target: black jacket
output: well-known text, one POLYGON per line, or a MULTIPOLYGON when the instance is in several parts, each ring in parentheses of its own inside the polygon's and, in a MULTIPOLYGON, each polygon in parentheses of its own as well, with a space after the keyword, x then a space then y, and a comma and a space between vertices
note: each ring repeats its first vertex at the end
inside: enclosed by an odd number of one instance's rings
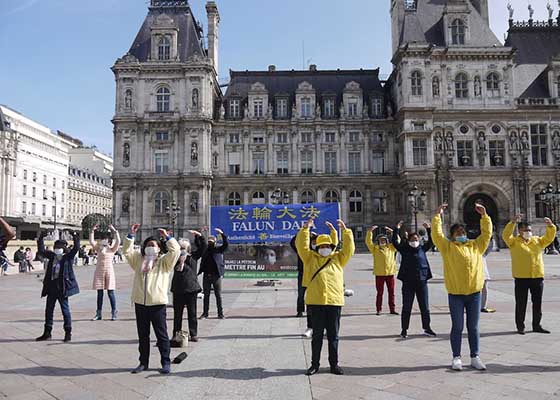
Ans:
MULTIPOLYGON (((80 247, 80 239, 78 234, 75 234, 73 238, 73 248, 61 257, 61 268, 56 285, 63 297, 69 297, 79 293, 79 288, 73 268, 73 261, 80 247)), ((41 235, 38 240, 38 253, 49 261, 44 276, 41 298, 47 296, 49 292, 49 287, 54 283, 51 282, 52 276, 53 264, 55 263, 56 257, 54 252, 45 250, 44 241, 44 235, 41 235)))
MULTIPOLYGON (((206 250, 207 246, 206 239, 202 236, 196 236, 195 239, 196 251, 189 255, 185 261, 185 264, 182 271, 178 271, 175 269, 171 285, 171 292, 175 294, 194 293, 200 293, 202 290, 197 278, 197 265, 198 261, 202 256, 206 250)), ((179 266, 180 261, 178 260, 175 267, 179 266)))
POLYGON ((397 279, 406 282, 426 281, 432 278, 432 273, 426 254, 433 246, 431 238, 431 229, 427 229, 428 239, 423 245, 416 248, 411 247, 406 240, 399 241, 398 229, 396 227, 393 232, 392 243, 401 255, 401 262, 397 279))
POLYGON ((200 267, 198 274, 202 274, 203 273, 207 274, 212 272, 213 266, 214 264, 217 269, 219 277, 223 277, 225 273, 225 269, 224 258, 223 253, 227 250, 228 246, 228 242, 226 234, 222 234, 222 246, 208 247, 202 256, 200 267))
POLYGON ((291 248, 293 249, 296 254, 298 258, 298 279, 301 280, 303 276, 303 272, 304 266, 302 259, 299 256, 296 246, 296 241, 297 235, 295 235, 292 239, 290 243, 291 248))

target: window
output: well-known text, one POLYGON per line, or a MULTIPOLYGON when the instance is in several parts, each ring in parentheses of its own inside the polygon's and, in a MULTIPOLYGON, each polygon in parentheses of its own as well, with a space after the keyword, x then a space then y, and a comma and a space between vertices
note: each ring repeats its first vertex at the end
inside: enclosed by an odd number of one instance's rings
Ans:
POLYGON ((28 202, 24 201, 22 203, 22 213, 26 214, 27 212, 27 203, 28 202))
POLYGON ((352 191, 350 192, 349 205, 349 211, 352 213, 361 213, 362 211, 362 196, 361 192, 357 191, 352 191))
POLYGON ((301 193, 301 204, 309 204, 314 202, 315 201, 313 192, 307 190, 301 193))
POLYGON ((165 192, 157 192, 154 197, 154 204, 155 208, 154 210, 155 214, 161 214, 165 213, 167 208, 168 208, 169 202, 169 197, 167 193, 165 192))
POLYGON ((264 134, 260 133, 258 133, 253 135, 253 143, 257 144, 261 144, 264 143, 264 134))
POLYGON ((548 150, 547 145, 547 129, 546 125, 542 124, 532 124, 530 127, 531 142, 532 156, 533 165, 538 166, 547 166, 547 154, 548 150))
POLYGON ((55 187, 57 186, 57 182, 56 178, 53 178, 52 183, 54 188, 55 187))
POLYGON ((323 103, 323 117, 327 119, 334 118, 335 114, 335 103, 334 99, 328 98, 330 99, 325 99, 323 103))
POLYGON ((278 151, 277 154, 277 173, 280 174, 288 174, 289 172, 289 156, 288 151, 278 151))
POLYGON ((336 133, 334 132, 326 132, 325 135, 325 142, 328 143, 335 143, 336 141, 336 133))
POLYGON ((348 106, 348 115, 351 117, 356 117, 358 114, 358 104, 357 99, 349 99, 348 106))
MULTIPOLYGON (((27 185, 23 185, 22 192, 23 196, 27 196, 27 185)), ((34 187, 33 189, 35 189, 34 187)))
POLYGON ((372 141, 375 143, 380 143, 384 142, 384 136, 383 132, 372 132, 372 141))
POLYGON ((46 205, 42 205, 42 216, 46 216, 46 205))
POLYGON ((371 102, 372 104, 372 116, 379 118, 383 115, 383 102, 381 98, 373 98, 371 102))
POLYGON ((304 174, 312 174, 313 172, 313 153, 310 151, 303 151, 301 154, 301 173, 304 174))
POLYGON ((372 155, 372 172, 375 174, 383 174, 384 172, 384 152, 373 152, 372 155))
POLYGON ((170 90, 166 87, 162 87, 157 90, 156 101, 157 108, 157 112, 169 112, 170 110, 170 90))
POLYGON ((35 199, 36 195, 36 187, 32 187, 32 197, 34 197, 35 199))
POLYGON ((423 139, 413 139, 412 143, 413 147, 413 166, 427 166, 427 140, 423 139))
POLYGON ((283 119, 288 117, 288 100, 286 99, 277 99, 276 106, 276 114, 277 118, 283 119))
POLYGON ((374 213, 386 213, 387 211, 386 200, 387 194, 381 191, 375 191, 373 194, 372 209, 374 213))
POLYGON ((64 207, 61 207, 60 213, 60 217, 63 218, 64 218, 64 215, 65 211, 64 207))
POLYGON ((62 189, 65 189, 65 182, 63 179, 61 183, 62 189))
POLYGON ((257 152, 259 153, 253 153, 253 173, 256 175, 264 175, 265 173, 265 154, 261 152, 257 152))
POLYGON ((360 140, 360 132, 350 132, 349 135, 349 142, 352 143, 358 143, 360 140))
POLYGON ((158 60, 170 60, 171 50, 171 43, 168 37, 169 36, 164 36, 159 40, 158 47, 158 60))
POLYGON ((541 218, 550 217, 551 213, 550 214, 550 209, 546 202, 546 201, 541 200, 541 196, 538 192, 535 196, 535 204, 536 218, 541 218))
POLYGON ((229 136, 229 143, 233 144, 237 144, 240 143, 240 134, 238 133, 230 133, 229 136))
POLYGON ((281 143, 283 144, 288 143, 288 133, 286 132, 280 132, 282 133, 277 133, 277 143, 281 143))
POLYGON ((460 73, 456 75, 455 82, 455 90, 456 98, 460 99, 464 99, 468 98, 468 80, 467 75, 463 73, 460 73))
POLYGON ((464 167, 469 167, 473 166, 473 141, 459 140, 457 142, 457 151, 458 165, 464 167))
POLYGON ((337 172, 337 153, 335 152, 326 152, 324 153, 325 165, 325 173, 330 174, 336 174, 337 172))
POLYGON ((228 153, 228 158, 229 174, 232 175, 239 175, 240 173, 240 164, 241 156, 239 152, 232 152, 228 153))
POLYGON ((31 213, 32 215, 36 215, 36 203, 32 203, 31 206, 31 213))
POLYGON ((241 205, 241 195, 237 192, 231 192, 228 196, 227 201, 229 206, 237 206, 241 205))
POLYGON ((330 190, 326 192, 325 197, 325 202, 328 203, 338 203, 339 201, 338 193, 337 192, 333 190, 330 190))
POLYGON ((63 194, 65 193, 61 194, 61 201, 64 202, 65 202, 65 194, 63 194))
POLYGON ((422 88, 422 76, 420 72, 418 71, 414 71, 411 76, 411 83, 412 95, 415 96, 422 96, 423 93, 422 88))
POLYGON ((502 140, 489 140, 489 146, 490 166, 503 166, 505 158, 505 142, 502 140))
POLYGON ((229 116, 232 118, 239 118, 240 116, 240 100, 238 99, 233 99, 229 101, 229 116))
POLYGON ((214 169, 218 168, 219 164, 219 155, 218 153, 214 153, 212 156, 212 164, 214 169))
POLYGON ((156 132, 156 141, 168 141, 169 139, 169 133, 167 132, 156 132))
POLYGON ((37 180, 37 173, 35 172, 34 171, 32 176, 33 178, 33 182, 36 182, 37 180))
POLYGON ((265 198, 265 194, 262 192, 254 192, 252 196, 252 204, 264 204, 266 203, 265 198))
POLYGON ((308 118, 312 116, 311 98, 302 98, 301 101, 301 116, 304 118, 308 118))
POLYGON ((46 189, 43 189, 43 199, 46 199, 47 197, 47 193, 46 189))
POLYGON ((489 97, 499 97, 500 95, 499 78, 498 74, 493 72, 494 73, 490 73, 487 77, 487 93, 489 97))
POLYGON ((257 98, 253 100, 253 113, 255 118, 262 118, 264 114, 264 103, 262 98, 257 98))
POLYGON ((168 153, 166 152, 159 152, 155 153, 155 173, 158 174, 163 174, 168 173, 169 165, 169 160, 168 153))
POLYGON ((451 30, 452 44, 455 45, 464 45, 465 43, 465 33, 466 27, 464 23, 461 19, 456 19, 452 22, 451 26, 451 30))
POLYGON ((359 152, 349 152, 348 155, 348 164, 349 162, 348 170, 350 174, 360 174, 361 172, 361 153, 359 152))
POLYGON ((23 179, 27 180, 27 170, 25 170, 27 169, 23 170, 23 179))
POLYGON ((47 175, 43 175, 43 184, 45 184, 46 186, 47 182, 47 175))
POLYGON ((435 99, 436 98, 440 96, 440 81, 438 76, 432 78, 432 95, 435 99))
POLYGON ((302 132, 301 135, 302 139, 302 143, 312 143, 313 139, 313 133, 311 132, 302 132))

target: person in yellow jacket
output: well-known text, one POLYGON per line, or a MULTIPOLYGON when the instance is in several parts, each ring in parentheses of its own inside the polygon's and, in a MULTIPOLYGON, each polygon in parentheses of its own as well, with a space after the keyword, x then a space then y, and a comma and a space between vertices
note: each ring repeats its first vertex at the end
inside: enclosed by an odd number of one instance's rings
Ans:
POLYGON ((123 254, 134 272, 134 277, 132 293, 132 301, 134 302, 139 343, 140 365, 131 372, 136 374, 147 370, 149 365, 150 341, 150 325, 152 325, 157 338, 157 344, 161 357, 162 367, 159 373, 170 374, 170 343, 167 330, 166 313, 166 306, 168 302, 168 293, 171 273, 180 255, 180 247, 177 241, 173 238, 163 229, 158 229, 162 239, 150 237, 143 242, 140 250, 134 250, 134 240, 140 224, 133 224, 123 247, 123 254))
POLYGON ((341 250, 335 251, 336 247, 329 235, 319 235, 316 240, 316 251, 310 250, 310 228, 314 222, 311 218, 299 232, 296 239, 296 246, 298 254, 304 264, 304 269, 311 276, 307 282, 306 303, 311 310, 313 334, 312 339, 312 354, 311 367, 307 370, 306 375, 312 375, 319 372, 320 358, 324 334, 326 328, 329 350, 329 361, 331 374, 342 375, 343 371, 338 364, 338 336, 342 306, 344 306, 344 277, 343 270, 356 250, 352 231, 348 229, 342 220, 336 221, 342 232, 342 245, 341 250))
MULTIPOLYGON (((384 286, 387 285, 390 314, 394 315, 399 315, 395 306, 395 287, 396 257, 397 249, 390 243, 387 235, 378 235, 374 244, 373 237, 379 226, 373 226, 367 231, 366 238, 366 244, 373 257, 373 273, 375 277, 376 289, 376 314, 380 315, 382 310, 382 306, 384 290, 384 286)), ((392 235, 393 231, 391 228, 385 227, 386 234, 392 235)))
POLYGON ((528 296, 530 290, 533 309, 533 319, 532 324, 534 332, 547 334, 551 332, 541 327, 542 311, 542 300, 544 285, 544 271, 543 252, 554 240, 556 236, 556 227, 549 218, 543 219, 547 227, 545 235, 541 237, 533 236, 531 225, 525 222, 521 222, 522 215, 518 214, 507 224, 503 232, 503 240, 509 248, 512 261, 512 272, 515 283, 515 290, 516 310, 515 315, 518 334, 525 335, 525 319, 528 296), (514 231, 517 223, 518 235, 514 237, 514 231))
POLYGON ((468 240, 465 226, 461 224, 451 225, 449 241, 443 234, 441 213, 447 208, 447 204, 441 204, 432 220, 432 240, 442 255, 445 285, 448 292, 448 300, 452 323, 450 339, 453 354, 452 369, 458 371, 462 370, 461 349, 462 335, 464 324, 464 315, 466 311, 467 328, 471 359, 471 366, 479 371, 486 369, 479 356, 479 344, 480 340, 479 325, 481 306, 481 293, 484 283, 484 270, 482 257, 490 242, 492 235, 492 222, 483 204, 475 204, 475 211, 481 215, 480 227, 481 233, 475 240, 468 240))

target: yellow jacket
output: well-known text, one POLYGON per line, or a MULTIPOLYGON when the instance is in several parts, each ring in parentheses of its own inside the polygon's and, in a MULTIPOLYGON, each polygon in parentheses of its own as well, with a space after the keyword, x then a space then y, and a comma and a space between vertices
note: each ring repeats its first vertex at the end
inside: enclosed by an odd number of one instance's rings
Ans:
POLYGON ((432 220, 432 239, 442 255, 444 268, 444 277, 446 288, 449 294, 456 295, 470 295, 481 291, 484 284, 484 270, 482 256, 486 250, 490 242, 492 234, 492 223, 491 218, 487 215, 483 216, 480 223, 481 233, 479 237, 464 244, 448 240, 443 233, 441 216, 437 215, 432 220))
POLYGON ((397 250, 393 245, 389 243, 385 246, 376 245, 373 241, 373 232, 368 231, 366 237, 366 244, 373 257, 373 274, 376 276, 390 276, 395 275, 396 271, 396 259, 395 259, 397 250))
POLYGON ((512 261, 512 274, 514 278, 544 278, 544 264, 542 255, 545 248, 553 242, 556 234, 556 227, 553 225, 547 227, 545 235, 541 237, 535 236, 528 241, 519 236, 513 236, 516 224, 511 222, 506 225, 502 235, 504 241, 509 248, 512 261))
POLYGON ((135 272, 134 276, 132 294, 132 301, 136 304, 150 306, 167 304, 170 278, 173 268, 180 256, 180 247, 177 241, 173 238, 167 241, 168 252, 157 259, 152 270, 145 274, 142 271, 143 258, 139 250, 133 250, 134 238, 127 237, 123 246, 123 254, 131 267, 135 272))
MULTIPOLYGON (((304 266, 302 280, 302 287, 307 287, 307 285, 311 279, 313 275, 309 273, 309 268, 305 268, 305 263, 304 259, 300 256, 300 257, 304 263, 304 266)), ((338 246, 339 241, 338 240, 338 234, 336 229, 332 229, 330 230, 330 234, 331 242, 336 246, 338 246)), ((297 241, 296 243, 296 249, 297 247, 297 241)), ((299 255, 299 249, 298 251, 298 257, 299 255)))
POLYGON ((324 257, 309 248, 310 234, 308 228, 304 228, 299 231, 296 240, 296 245, 298 253, 304 264, 304 274, 307 273, 308 277, 306 296, 305 300, 307 305, 323 305, 344 306, 344 282, 343 269, 349 261, 354 253, 355 249, 353 234, 350 229, 345 229, 342 233, 342 247, 340 251, 336 251, 328 257, 324 257), (331 260, 327 266, 316 275, 315 279, 311 280, 313 276, 328 260, 331 260))

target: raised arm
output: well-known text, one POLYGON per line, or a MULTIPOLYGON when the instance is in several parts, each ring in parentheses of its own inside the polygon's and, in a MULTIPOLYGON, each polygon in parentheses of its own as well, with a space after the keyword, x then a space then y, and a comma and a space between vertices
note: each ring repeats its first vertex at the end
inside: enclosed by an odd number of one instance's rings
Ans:
POLYGON ((298 233, 296 237, 296 250, 298 255, 305 264, 309 260, 312 255, 312 251, 310 248, 310 228, 313 224, 313 219, 311 219, 305 223, 298 233))
POLYGON ((329 228, 329 233, 331 240, 332 243, 336 246, 338 246, 339 242, 338 233, 335 227, 330 222, 326 222, 326 224, 329 228))
POLYGON ((109 225, 109 230, 114 233, 112 234, 114 235, 113 244, 110 250, 111 250, 112 253, 115 253, 117 251, 121 244, 121 240, 120 235, 118 231, 113 225, 109 225))
POLYGON ((46 237, 46 232, 42 231, 39 237, 37 242, 38 250, 38 254, 43 257, 48 258, 52 257, 54 254, 53 252, 45 250, 44 241, 45 235, 46 237))
POLYGON ((402 226, 403 222, 404 221, 400 221, 392 231, 391 240, 391 242, 396 249, 400 252, 404 247, 405 246, 399 235, 399 232, 402 226))
POLYGON ((73 245, 72 249, 68 254, 68 258, 73 260, 76 256, 79 250, 80 246, 80 236, 78 232, 73 231, 72 233, 73 241, 73 245))
POLYGON ((557 230, 555 225, 553 223, 550 218, 545 218, 544 221, 546 225, 546 230, 545 235, 539 238, 539 244, 543 249, 547 247, 553 242, 556 235, 557 230))
POLYGON ((346 227, 345 223, 341 220, 337 221, 342 233, 342 247, 338 254, 341 267, 345 267, 355 252, 355 246, 353 234, 352 230, 346 227))
POLYGON ((427 252, 432 249, 433 245, 432 237, 431 232, 431 225, 427 223, 424 223, 423 225, 426 230, 427 236, 428 236, 428 240, 422 246, 424 251, 427 252))
POLYGON ((192 258, 196 260, 200 259, 203 255, 205 252, 207 248, 207 242, 205 238, 200 232, 194 231, 190 231, 195 237, 195 244, 197 248, 197 250, 196 251, 192 253, 192 258))
POLYGON ((89 239, 89 243, 92 248, 96 248, 97 242, 96 244, 95 237, 95 232, 98 228, 100 226, 96 225, 95 225, 90 232, 89 239))
POLYGON ((161 265, 163 270, 167 271, 171 271, 177 262, 180 256, 180 246, 175 238, 169 236, 166 230, 160 229, 159 231, 161 236, 165 237, 167 240, 167 247, 168 251, 160 260, 161 265))
POLYGON ((227 237, 221 229, 217 228, 216 227, 216 232, 221 235, 222 241, 222 245, 218 247, 216 247, 215 252, 217 253, 221 253, 225 252, 228 248, 229 245, 227 237))
POLYGON ((515 241, 514 233, 516 225, 516 224, 520 222, 522 217, 522 214, 516 214, 511 220, 505 227, 502 233, 502 237, 507 246, 510 248, 514 245, 515 241))
POLYGON ((134 224, 131 228, 129 234, 125 240, 123 246, 123 255, 132 269, 135 270, 140 267, 141 253, 139 250, 134 251, 134 246, 135 236, 140 226, 139 224, 134 224))
POLYGON ((365 241, 366 245, 371 253, 373 253, 375 249, 375 245, 373 241, 373 235, 377 228, 377 226, 372 226, 374 227, 369 228, 367 232, 365 241))
POLYGON ((436 213, 432 219, 432 225, 431 232, 430 236, 433 243, 440 251, 444 248, 449 245, 449 240, 445 236, 443 232, 441 213, 447 208, 447 202, 438 207, 436 213))

